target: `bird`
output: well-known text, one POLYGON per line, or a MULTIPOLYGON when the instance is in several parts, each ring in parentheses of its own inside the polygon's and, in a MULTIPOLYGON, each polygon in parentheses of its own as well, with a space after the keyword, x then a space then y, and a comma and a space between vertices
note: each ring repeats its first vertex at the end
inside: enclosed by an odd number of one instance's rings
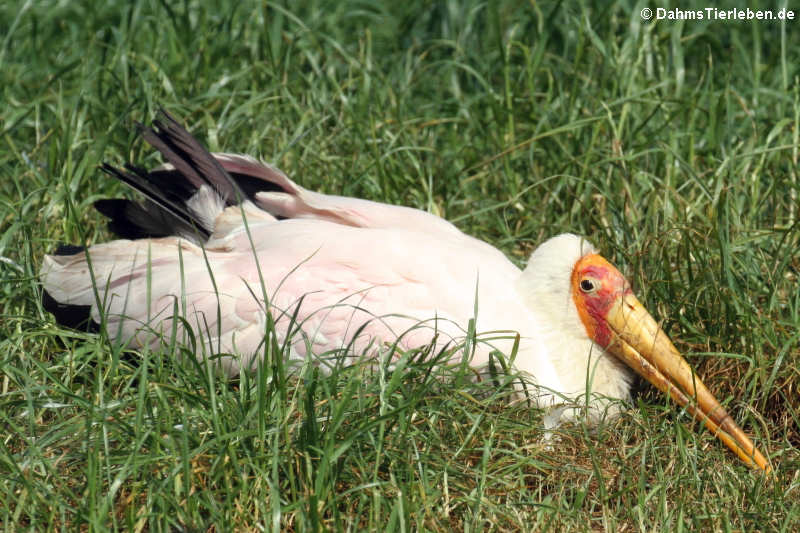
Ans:
POLYGON ((629 281, 585 238, 567 232, 547 239, 533 251, 524 269, 520 269, 497 248, 463 232, 445 219, 419 209, 315 192, 302 187, 273 166, 246 155, 210 152, 174 117, 162 108, 149 127, 137 123, 140 135, 167 160, 151 171, 128 163, 122 169, 106 163, 100 169, 142 194, 143 200, 105 199, 93 203, 119 239, 89 246, 63 245, 43 258, 40 271, 43 305, 65 327, 107 328, 108 336, 132 348, 157 347, 175 338, 192 340, 197 358, 212 358, 229 377, 255 368, 265 350, 265 334, 270 324, 279 343, 287 345, 287 365, 309 362, 324 369, 347 358, 376 357, 432 346, 460 360, 464 351, 446 349, 473 339, 469 365, 485 370, 494 354, 515 354, 511 366, 537 390, 531 396, 535 404, 548 411, 549 426, 584 415, 590 423, 620 413, 619 400, 629 400, 634 374, 639 374, 699 420, 746 464, 769 473, 770 463, 714 397, 632 291, 629 281), (582 409, 575 408, 577 398, 587 398, 582 409))

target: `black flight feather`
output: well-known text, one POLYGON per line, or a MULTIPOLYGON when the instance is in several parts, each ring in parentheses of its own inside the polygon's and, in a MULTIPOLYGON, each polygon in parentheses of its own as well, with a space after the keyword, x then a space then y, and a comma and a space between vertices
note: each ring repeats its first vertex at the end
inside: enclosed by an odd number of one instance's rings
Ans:
MULTIPOLYGON (((92 307, 88 305, 82 305, 64 304, 57 301, 46 291, 42 291, 42 305, 45 310, 54 315, 58 323, 71 329, 82 330, 95 333, 99 331, 99 326, 91 318, 90 312, 92 307)), ((56 249, 53 255, 64 256, 74 255, 85 252, 85 247, 81 246, 66 244, 60 244, 56 249)))
POLYGON ((155 148, 198 189, 204 184, 211 186, 223 199, 226 205, 236 205, 244 199, 244 195, 236 183, 218 161, 211 155, 207 149, 184 128, 166 110, 160 109, 159 118, 153 122, 153 127, 149 128, 139 125, 141 134, 145 140, 155 148))
POLYGON ((150 171, 128 164, 123 170, 106 163, 100 168, 144 195, 146 199, 142 202, 118 199, 100 200, 94 203, 96 209, 110 220, 108 225, 110 230, 120 237, 129 239, 165 237, 171 235, 180 235, 200 242, 207 241, 214 228, 203 226, 203 221, 189 209, 187 202, 205 185, 221 198, 225 206, 235 205, 246 199, 254 200, 256 193, 263 191, 284 191, 281 187, 262 178, 244 173, 229 173, 215 157, 168 113, 161 109, 151 128, 137 124, 141 136, 162 154, 171 166, 150 171))

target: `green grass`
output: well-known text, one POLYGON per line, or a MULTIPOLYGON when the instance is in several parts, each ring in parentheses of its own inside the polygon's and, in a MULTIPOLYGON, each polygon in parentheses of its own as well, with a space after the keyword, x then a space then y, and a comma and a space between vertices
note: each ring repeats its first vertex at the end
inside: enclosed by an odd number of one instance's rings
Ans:
POLYGON ((101 530, 182 531, 275 530, 767 531, 800 529, 800 290, 800 186, 797 169, 800 127, 800 23, 696 21, 642 23, 638 13, 646 5, 619 1, 601 9, 582 3, 313 1, 278 4, 221 1, 76 3, 41 0, 0 5, 0 467, 0 519, 3 531, 101 530), (562 427, 552 450, 542 441, 542 413, 523 404, 509 405, 506 389, 472 381, 464 369, 436 370, 435 354, 410 354, 405 367, 391 372, 361 364, 324 376, 310 370, 286 376, 277 347, 260 371, 232 383, 166 349, 124 355, 104 338, 60 329, 40 306, 37 273, 42 255, 60 242, 92 243, 110 239, 102 217, 90 208, 95 199, 129 193, 97 170, 102 161, 155 163, 158 159, 136 136, 134 121, 149 122, 160 104, 176 115, 213 149, 249 153, 275 163, 306 187, 431 210, 500 248, 521 265, 538 242, 563 230, 585 234, 628 275, 640 297, 712 389, 772 459, 776 473, 770 480, 750 470, 688 417, 645 386, 622 418, 594 429, 578 424, 562 427))

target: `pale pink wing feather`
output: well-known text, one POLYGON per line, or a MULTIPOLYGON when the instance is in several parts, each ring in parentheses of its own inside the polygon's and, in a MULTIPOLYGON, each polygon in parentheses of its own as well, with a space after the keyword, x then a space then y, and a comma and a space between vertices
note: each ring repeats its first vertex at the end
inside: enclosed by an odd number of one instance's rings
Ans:
MULTIPOLYGON (((97 296, 105 307, 109 332, 139 346, 163 343, 161 335, 173 331, 172 312, 176 307, 202 339, 197 347, 208 353, 237 353, 222 362, 231 375, 251 365, 262 349, 266 322, 262 294, 266 291, 281 343, 290 335, 291 317, 296 316, 300 332, 290 338, 293 359, 305 359, 309 345, 316 355, 353 345, 349 353, 376 352, 383 343, 394 343, 401 334, 400 345, 405 349, 426 345, 437 333, 440 344, 462 340, 473 311, 478 286, 478 332, 513 327, 525 313, 513 285, 521 272, 496 249, 457 230, 431 233, 411 229, 354 227, 320 220, 262 220, 249 221, 249 235, 240 224, 226 233, 213 235, 205 250, 180 238, 109 242, 91 247, 90 255, 98 292, 96 298, 83 253, 71 256, 46 256, 42 271, 45 286, 55 299, 68 304, 91 305, 93 319, 100 320, 97 296), (257 260, 263 277, 264 290, 256 265, 257 260)), ((180 323, 173 325, 182 340, 188 338, 180 323)), ((498 347, 507 350, 511 341, 502 341, 498 347)), ((361 213, 369 215, 366 203, 361 205, 361 213)), ((226 209, 230 218, 238 206, 226 209)))
POLYGON ((276 216, 288 218, 305 218, 323 220, 351 226, 366 228, 390 228, 423 231, 427 233, 462 234, 453 224, 439 217, 420 210, 402 206, 391 205, 357 198, 323 194, 308 190, 296 184, 278 169, 247 155, 215 153, 213 155, 228 172, 246 174, 273 184, 281 188, 284 192, 260 192, 256 194, 255 204, 276 216))

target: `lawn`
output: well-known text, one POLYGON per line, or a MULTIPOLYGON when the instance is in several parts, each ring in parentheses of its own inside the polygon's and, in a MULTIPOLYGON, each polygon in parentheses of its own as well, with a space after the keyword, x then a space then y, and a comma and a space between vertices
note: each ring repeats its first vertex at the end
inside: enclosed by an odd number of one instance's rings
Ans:
POLYGON ((158 531, 600 531, 797 531, 800 527, 800 217, 800 11, 792 21, 642 20, 643 3, 611 2, 601 8, 585 2, 312 0, 305 2, 214 1, 79 2, 14 0, 0 4, 0 521, 3 531, 109 530, 158 531), (445 367, 437 353, 406 353, 399 368, 362 364, 339 367, 328 376, 309 368, 287 373, 277 344, 259 370, 230 381, 188 357, 181 346, 127 353, 103 336, 64 330, 42 309, 37 274, 43 255, 60 243, 89 244, 110 239, 104 218, 91 208, 94 200, 133 194, 97 170, 102 162, 152 164, 161 161, 137 136, 135 122, 151 122, 160 105, 175 115, 213 150, 248 153, 273 163, 307 188, 426 209, 500 248, 520 266, 541 240, 566 230, 588 236, 631 280, 640 298, 726 407, 768 455, 776 471, 769 478, 748 468, 685 413, 643 383, 621 418, 592 427, 579 423, 562 426, 552 442, 543 441, 542 411, 512 400, 503 380, 476 382, 466 367, 445 367))

